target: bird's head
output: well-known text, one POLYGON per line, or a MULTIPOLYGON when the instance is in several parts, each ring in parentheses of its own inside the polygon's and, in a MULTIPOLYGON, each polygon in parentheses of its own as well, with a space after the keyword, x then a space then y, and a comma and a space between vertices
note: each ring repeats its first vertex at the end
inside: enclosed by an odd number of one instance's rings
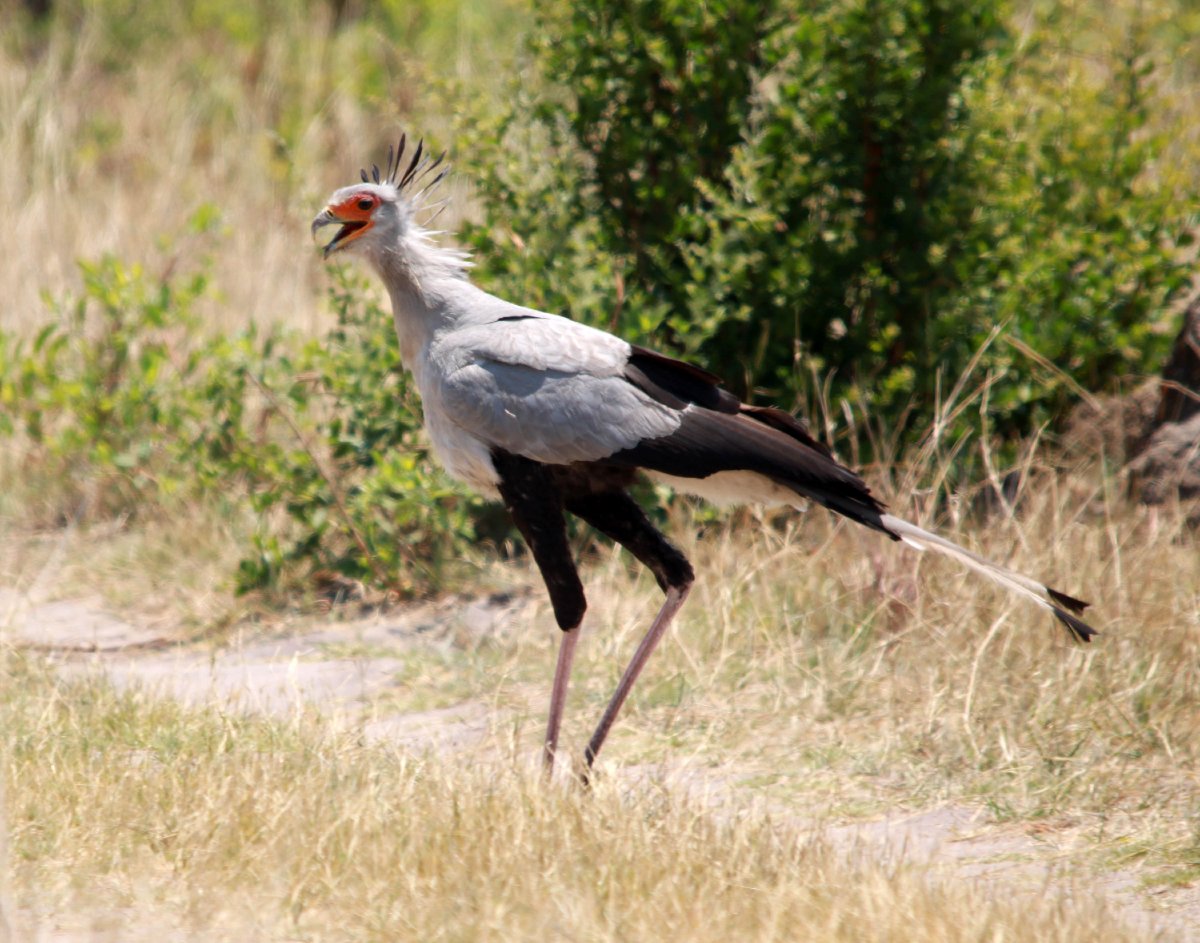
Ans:
POLYGON ((404 167, 406 138, 402 135, 398 147, 389 149, 388 162, 384 171, 373 165, 370 174, 364 168, 361 183, 341 188, 333 194, 324 210, 312 222, 313 237, 323 227, 337 224, 340 228, 323 250, 325 257, 343 250, 368 257, 394 247, 412 223, 413 212, 421 205, 421 197, 445 177, 448 168, 430 176, 442 162, 445 153, 434 158, 424 152, 423 142, 418 143, 411 159, 404 167))
POLYGON ((392 185, 367 183, 341 188, 332 195, 326 207, 312 222, 314 238, 320 228, 330 225, 339 225, 339 230, 323 249, 325 257, 342 250, 369 254, 373 248, 395 242, 402 230, 405 214, 399 200, 399 195, 392 185))

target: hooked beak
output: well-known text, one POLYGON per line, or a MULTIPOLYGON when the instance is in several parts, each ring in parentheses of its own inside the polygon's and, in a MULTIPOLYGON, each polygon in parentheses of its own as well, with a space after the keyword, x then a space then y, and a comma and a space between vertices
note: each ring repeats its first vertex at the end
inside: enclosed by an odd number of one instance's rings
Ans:
POLYGON ((323 249, 323 257, 327 258, 334 252, 342 247, 347 238, 361 230, 367 225, 367 221, 345 220, 338 216, 327 206, 323 211, 314 218, 311 229, 314 240, 322 227, 335 224, 340 224, 342 228, 336 233, 334 237, 323 249))

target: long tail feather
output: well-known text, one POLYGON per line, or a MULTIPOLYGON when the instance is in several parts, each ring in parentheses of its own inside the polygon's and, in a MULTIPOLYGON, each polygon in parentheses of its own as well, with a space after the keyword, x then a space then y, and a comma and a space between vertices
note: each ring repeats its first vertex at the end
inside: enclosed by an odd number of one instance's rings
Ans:
POLYGON ((882 525, 908 545, 920 550, 933 550, 950 557, 1008 590, 1031 600, 1052 612, 1080 642, 1086 642, 1099 633, 1078 617, 1089 604, 1053 589, 1028 577, 989 561, 943 537, 889 514, 882 514, 880 520, 882 525))

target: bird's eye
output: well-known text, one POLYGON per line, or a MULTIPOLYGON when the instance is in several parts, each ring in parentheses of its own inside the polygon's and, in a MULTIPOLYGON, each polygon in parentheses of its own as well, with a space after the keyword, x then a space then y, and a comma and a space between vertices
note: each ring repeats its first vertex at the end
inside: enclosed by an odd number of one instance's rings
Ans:
POLYGON ((364 197, 359 200, 357 204, 358 208, 365 211, 372 208, 374 204, 374 199, 369 197, 364 197))

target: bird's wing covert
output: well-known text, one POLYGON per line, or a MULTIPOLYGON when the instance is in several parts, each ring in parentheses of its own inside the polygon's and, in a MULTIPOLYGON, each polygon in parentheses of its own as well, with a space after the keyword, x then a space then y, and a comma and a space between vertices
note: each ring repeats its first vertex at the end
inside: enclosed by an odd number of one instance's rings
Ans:
POLYGON ((680 425, 678 411, 658 402, 626 380, 623 373, 631 347, 614 336, 564 319, 550 317, 517 319, 459 329, 438 340, 429 352, 436 379, 432 392, 453 422, 492 447, 551 464, 602 460, 641 441, 670 434, 680 425))

